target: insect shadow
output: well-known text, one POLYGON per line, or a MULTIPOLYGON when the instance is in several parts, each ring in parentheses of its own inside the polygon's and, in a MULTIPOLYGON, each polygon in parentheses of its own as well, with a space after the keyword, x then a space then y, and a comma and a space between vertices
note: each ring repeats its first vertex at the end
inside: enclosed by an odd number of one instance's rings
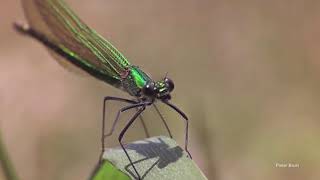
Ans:
MULTIPOLYGON (((180 158, 181 158, 183 154, 183 150, 182 148, 178 146, 170 148, 168 144, 167 144, 160 138, 158 138, 159 142, 150 141, 148 140, 143 143, 141 143, 129 144, 124 147, 127 149, 133 150, 137 153, 145 157, 141 159, 133 162, 133 164, 137 164, 150 159, 154 158, 158 158, 157 161, 152 164, 144 173, 140 172, 138 172, 142 174, 141 179, 144 179, 149 172, 156 166, 160 169, 164 168, 170 164, 175 162, 180 158)), ((129 164, 125 166, 125 170, 129 173, 136 179, 138 178, 133 171, 132 171, 128 168, 132 165, 129 162, 129 164)))

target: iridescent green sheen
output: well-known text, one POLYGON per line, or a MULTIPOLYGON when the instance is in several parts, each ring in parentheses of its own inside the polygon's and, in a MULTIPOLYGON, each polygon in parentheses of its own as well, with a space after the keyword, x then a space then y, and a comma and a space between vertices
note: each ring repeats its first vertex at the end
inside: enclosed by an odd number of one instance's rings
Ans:
MULTIPOLYGON (((61 24, 53 24, 56 26, 63 24, 62 28, 67 30, 67 33, 72 35, 72 39, 73 38, 85 48, 98 60, 98 63, 96 62, 95 68, 99 69, 111 74, 113 77, 117 78, 122 71, 130 65, 124 56, 106 40, 101 37, 101 36, 84 24, 62 0, 46 0, 50 9, 52 14, 53 12, 55 23, 57 19, 61 24), (103 66, 107 69, 101 69, 103 68, 99 66, 103 66)), ((60 36, 61 31, 55 33, 57 34, 57 38, 63 41, 60 36)), ((63 45, 68 46, 68 48, 72 49, 72 45, 68 45, 68 43, 64 42, 63 45)), ((87 63, 92 63, 92 59, 87 58, 87 63)), ((80 49, 76 49, 76 54, 81 52, 77 51, 80 49)), ((47 21, 49 26, 51 21, 47 21)), ((56 31, 52 28, 54 33, 56 31)))
MULTIPOLYGON (((33 29, 46 38, 39 41, 48 41, 48 44, 54 44, 71 57, 78 63, 72 63, 74 64, 83 70, 103 81, 118 88, 125 84, 128 86, 120 88, 132 94, 142 88, 147 82, 151 80, 146 74, 137 67, 131 65, 125 57, 108 41, 101 36, 95 31, 82 22, 78 17, 68 6, 63 0, 23 0, 23 5, 27 19, 32 29, 33 29), (128 72, 130 72, 130 76, 123 76, 128 72)), ((67 61, 72 58, 66 58, 67 61)))
POLYGON ((138 68, 136 67, 132 67, 131 72, 131 73, 136 85, 140 88, 144 87, 144 86, 147 82, 148 81, 152 80, 143 72, 138 68))

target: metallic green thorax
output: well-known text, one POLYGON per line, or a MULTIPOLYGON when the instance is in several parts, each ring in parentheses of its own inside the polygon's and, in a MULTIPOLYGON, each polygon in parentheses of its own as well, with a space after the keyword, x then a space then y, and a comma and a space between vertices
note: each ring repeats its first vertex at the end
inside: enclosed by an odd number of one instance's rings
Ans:
POLYGON ((146 85, 147 82, 152 81, 151 78, 136 66, 132 66, 129 70, 128 74, 122 81, 122 86, 130 95, 135 96, 139 96, 140 93, 142 88, 146 85))
POLYGON ((28 22, 32 29, 42 35, 37 37, 46 45, 53 44, 63 52, 63 56, 68 56, 73 58, 64 58, 68 61, 97 78, 115 87, 120 88, 128 92, 130 95, 137 96, 145 84, 151 80, 146 74, 137 67, 130 64, 127 60, 113 45, 84 23, 77 16, 67 5, 63 0, 23 0, 23 5, 28 22))
POLYGON ((143 88, 143 87, 147 82, 151 80, 146 74, 137 67, 134 67, 131 69, 131 73, 135 83, 138 86, 136 87, 142 88, 143 88))

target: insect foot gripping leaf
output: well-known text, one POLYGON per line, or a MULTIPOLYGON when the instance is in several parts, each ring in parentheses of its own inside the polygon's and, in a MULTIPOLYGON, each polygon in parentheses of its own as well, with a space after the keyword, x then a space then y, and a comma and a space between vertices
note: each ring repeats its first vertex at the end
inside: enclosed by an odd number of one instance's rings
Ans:
MULTIPOLYGON (((207 179, 195 163, 191 159, 187 157, 187 153, 180 147, 177 144, 173 139, 162 136, 154 137, 130 143, 125 146, 141 177, 140 178, 144 180, 159 180, 157 179, 166 180, 205 180, 207 179)), ((109 180, 138 179, 125 154, 121 148, 116 147, 114 148, 106 149, 103 155, 103 161, 95 170, 91 179, 96 180, 109 180)))

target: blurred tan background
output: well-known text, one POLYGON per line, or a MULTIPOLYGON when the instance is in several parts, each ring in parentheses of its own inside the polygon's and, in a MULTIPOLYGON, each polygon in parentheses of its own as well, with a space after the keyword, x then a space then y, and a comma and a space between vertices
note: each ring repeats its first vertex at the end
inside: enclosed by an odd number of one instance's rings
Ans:
MULTIPOLYGON (((142 0, 138 1, 122 0, 66 0, 84 21, 113 43, 132 63, 140 66, 155 79, 161 78, 167 73, 175 82, 176 88, 173 94, 173 102, 186 112, 191 117, 190 134, 190 149, 194 159, 209 179, 234 180, 262 180, 266 179, 283 180, 298 180, 303 179, 316 180, 320 178, 320 119, 320 1, 276 0, 246 0, 242 1, 194 0, 175 1, 165 0, 142 0), (278 168, 275 163, 292 163, 299 164, 299 168, 278 168)), ((86 179, 97 161, 100 148, 100 137, 103 97, 108 95, 128 97, 128 95, 110 86, 89 77, 84 77, 67 71, 56 63, 39 43, 19 35, 12 30, 12 22, 24 20, 21 6, 18 0, 1 0, 0 11, 0 118, 1 135, 6 144, 20 177, 25 180, 43 179, 54 180, 86 179)), ((171 127, 178 142, 183 145, 183 122, 171 111, 164 106, 160 106, 171 127)), ((166 134, 153 110, 149 110, 144 116, 153 135, 166 134)), ((126 137, 127 141, 143 138, 140 124, 137 122, 126 137)), ((108 141, 108 146, 117 146, 116 135, 108 141)), ((108 110, 115 112, 122 104, 117 104, 108 110)))

